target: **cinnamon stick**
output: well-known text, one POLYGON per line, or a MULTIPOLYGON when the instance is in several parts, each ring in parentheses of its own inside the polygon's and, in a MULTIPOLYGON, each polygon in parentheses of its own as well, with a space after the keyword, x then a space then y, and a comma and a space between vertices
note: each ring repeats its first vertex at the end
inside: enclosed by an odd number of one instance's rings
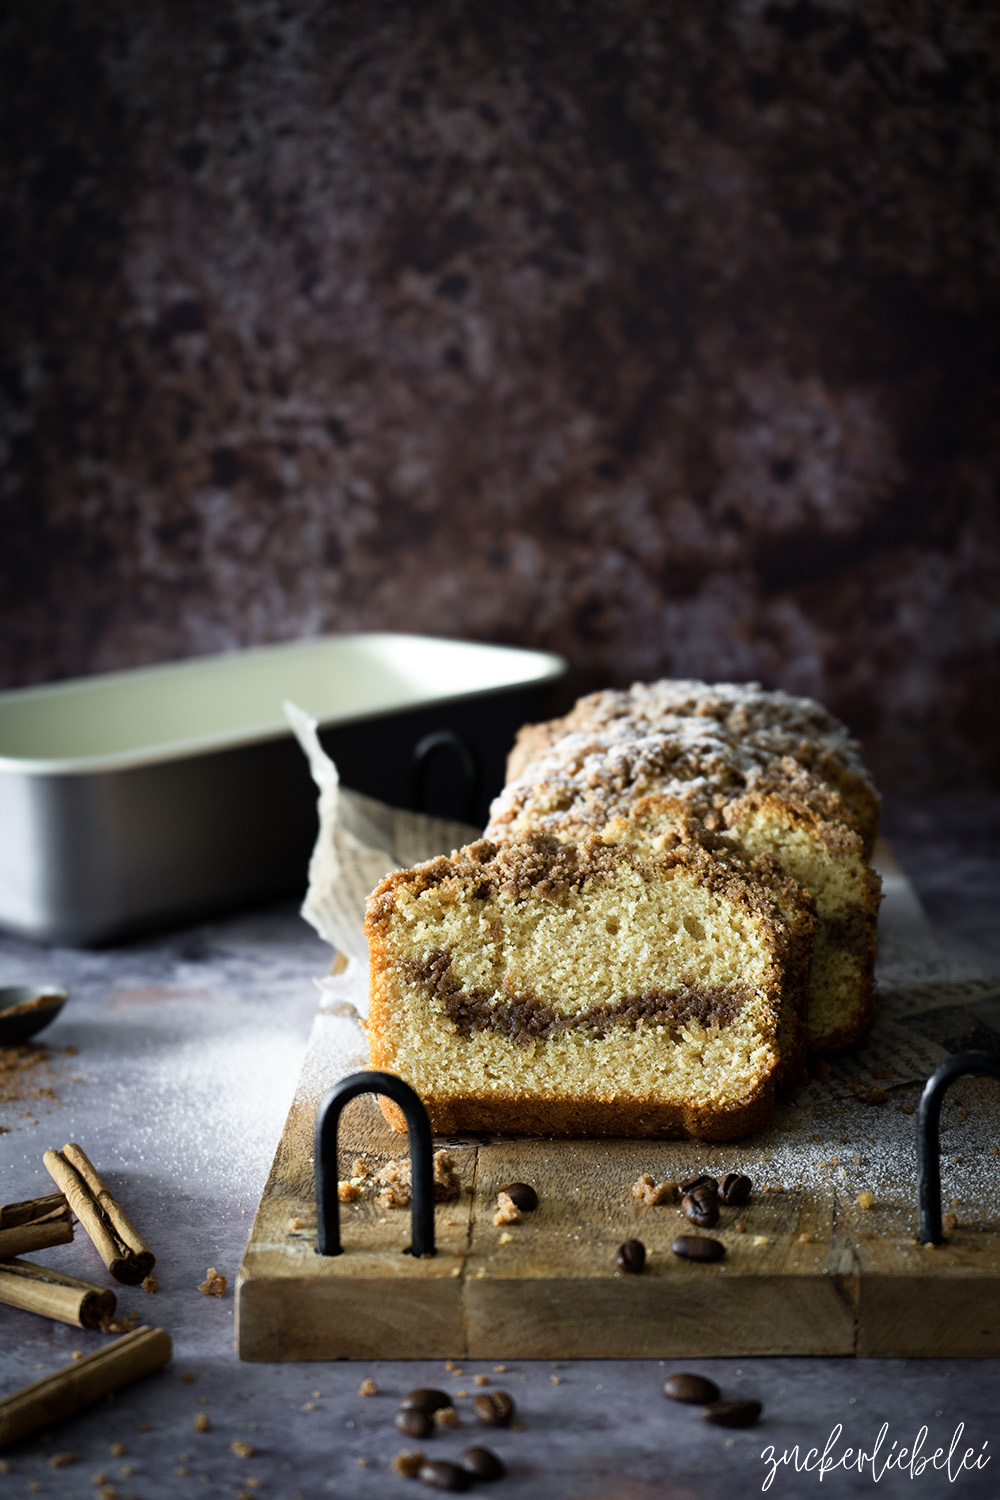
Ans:
POLYGON ((115 1314, 117 1303, 115 1292, 26 1260, 12 1259, 0 1263, 0 1302, 82 1328, 96 1329, 115 1314))
POLYGON ((33 1199, 0 1206, 0 1259, 50 1247, 72 1241, 74 1232, 70 1207, 64 1194, 60 1192, 33 1199))
POLYGON ((74 1213, 90 1237, 112 1276, 124 1284, 137 1285, 149 1274, 155 1263, 155 1257, 131 1223, 79 1145, 68 1142, 61 1151, 49 1150, 44 1154, 44 1163, 57 1184, 65 1194, 74 1213))
POLYGON ((0 1401, 0 1448, 58 1420, 70 1416, 105 1395, 160 1367, 170 1359, 172 1342, 166 1331, 144 1326, 0 1401))

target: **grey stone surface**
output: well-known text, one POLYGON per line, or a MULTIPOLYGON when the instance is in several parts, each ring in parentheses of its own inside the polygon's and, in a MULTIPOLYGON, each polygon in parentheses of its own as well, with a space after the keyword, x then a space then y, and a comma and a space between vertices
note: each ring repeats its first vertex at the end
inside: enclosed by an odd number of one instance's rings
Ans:
MULTIPOLYGON (((0 1493, 68 1498, 99 1494, 98 1472, 122 1500, 181 1496, 382 1497, 419 1493, 387 1470, 388 1461, 406 1443, 391 1424, 397 1396, 419 1383, 467 1390, 479 1371, 515 1397, 525 1430, 485 1435, 510 1468, 494 1492, 539 1500, 725 1500, 762 1491, 769 1472, 765 1451, 822 1449, 839 1423, 833 1456, 873 1445, 883 1422, 889 1425, 881 1456, 911 1445, 926 1424, 931 1452, 965 1424, 958 1448, 992 1458, 983 1470, 947 1475, 835 1470, 824 1477, 781 1468, 768 1492, 776 1496, 955 1496, 957 1500, 992 1500, 1000 1490, 1000 1459, 994 1451, 1000 1361, 803 1359, 511 1362, 501 1377, 485 1362, 464 1363, 459 1377, 438 1361, 262 1365, 240 1364, 233 1347, 233 1279, 295 1080, 329 952, 286 904, 98 952, 40 949, 15 939, 0 939, 0 984, 38 977, 60 979, 73 992, 69 1005, 45 1037, 50 1075, 24 1074, 25 1098, 5 1107, 0 1138, 0 1198, 9 1202, 47 1190, 42 1151, 75 1138, 86 1147, 158 1254, 156 1295, 122 1289, 118 1307, 172 1332, 175 1350, 172 1365, 74 1419, 5 1451, 0 1493), (762 1423, 749 1431, 726 1433, 660 1395, 664 1376, 685 1367, 709 1373, 728 1396, 752 1396, 764 1402, 762 1423), (211 1265, 231 1278, 225 1298, 203 1297, 196 1288, 211 1265), (253 1444, 255 1453, 242 1460, 229 1447, 234 1440, 253 1444), (357 1395, 364 1375, 377 1381, 378 1396, 357 1395), (77 1462, 54 1470, 48 1460, 66 1452, 77 1462), (212 1429, 198 1434, 191 1424, 205 1411, 212 1429)), ((945 937, 996 957, 992 917, 1000 891, 1000 802, 939 799, 933 806, 904 802, 890 808, 890 828, 945 937), (981 835, 970 860, 973 825, 981 835)), ((103 1338, 0 1306, 0 1397, 102 1343, 103 1338)), ((37 1258, 105 1284, 108 1277, 85 1236, 37 1258)), ((460 1400, 461 1425, 424 1445, 436 1456, 453 1455, 485 1436, 460 1400)))

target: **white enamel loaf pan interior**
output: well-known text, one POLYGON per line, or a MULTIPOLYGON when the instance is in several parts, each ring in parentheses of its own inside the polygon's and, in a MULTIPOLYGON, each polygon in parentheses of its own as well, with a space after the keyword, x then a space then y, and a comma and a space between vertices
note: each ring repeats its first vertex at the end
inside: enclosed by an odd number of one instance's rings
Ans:
POLYGON ((39 941, 88 945, 305 888, 309 857, 316 832, 316 795, 304 757, 290 734, 281 705, 291 699, 319 721, 324 745, 339 766, 344 783, 383 800, 480 823, 503 780, 504 760, 518 725, 545 705, 544 692, 565 672, 565 662, 549 653, 405 634, 366 633, 313 640, 0 693, 0 926, 39 941))

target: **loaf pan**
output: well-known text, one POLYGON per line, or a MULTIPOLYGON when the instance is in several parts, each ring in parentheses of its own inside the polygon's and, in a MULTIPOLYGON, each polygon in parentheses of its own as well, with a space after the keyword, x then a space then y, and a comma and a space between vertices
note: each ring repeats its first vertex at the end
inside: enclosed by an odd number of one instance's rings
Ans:
POLYGON ((505 757, 519 724, 547 706, 547 693, 566 669, 562 659, 548 653, 405 634, 368 633, 331 637, 0 693, 0 927, 38 941, 71 945, 96 944, 305 889, 309 857, 317 830, 316 789, 283 715, 283 701, 292 700, 318 720, 322 744, 338 765, 344 784, 382 800, 482 825, 502 780, 505 757))

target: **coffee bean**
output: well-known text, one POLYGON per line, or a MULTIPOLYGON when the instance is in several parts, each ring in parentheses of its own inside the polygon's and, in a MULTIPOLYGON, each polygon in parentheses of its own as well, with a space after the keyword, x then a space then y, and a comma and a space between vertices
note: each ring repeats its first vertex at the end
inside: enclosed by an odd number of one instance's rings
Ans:
POLYGON ((753 1425, 758 1419, 762 1410, 761 1402, 751 1400, 734 1400, 728 1401, 716 1400, 704 1407, 702 1417, 709 1422, 731 1428, 741 1428, 753 1425))
POLYGON ((505 1466, 497 1455, 490 1450, 482 1447, 473 1447, 466 1450, 461 1456, 462 1466, 476 1478, 483 1480, 495 1480, 503 1477, 506 1472, 505 1466))
POLYGON ((719 1389, 711 1380, 695 1374, 687 1373, 679 1373, 669 1377, 664 1383, 663 1390, 665 1395, 676 1401, 692 1404, 704 1405, 718 1401, 721 1393, 719 1389))
POLYGON ((745 1203, 749 1199, 752 1188, 752 1181, 744 1175, 737 1173, 729 1173, 725 1177, 719 1189, 719 1196, 723 1204, 727 1206, 739 1206, 745 1203))
POLYGON ((681 1180, 679 1187, 682 1194, 690 1192, 697 1187, 706 1186, 717 1190, 718 1183, 716 1178, 708 1174, 700 1172, 681 1180))
POLYGON ((682 1211, 688 1219, 699 1227, 710 1228, 717 1224, 719 1219, 718 1195, 715 1188, 702 1184, 684 1195, 681 1204, 682 1211))
POLYGON ((400 1403, 401 1409, 416 1409, 432 1414, 435 1410, 453 1405, 452 1399, 448 1394, 438 1389, 428 1388, 418 1388, 412 1390, 403 1397, 400 1403))
POLYGON ((491 1426, 508 1426, 514 1412, 514 1404, 512 1399, 507 1393, 500 1391, 478 1394, 474 1399, 473 1405, 476 1416, 484 1423, 491 1426))
POLYGON ((473 1475, 467 1470, 454 1463, 444 1460, 430 1460, 423 1463, 419 1468, 417 1477, 426 1484, 444 1490, 456 1492, 468 1490, 473 1485, 473 1475))
POLYGON ((433 1431, 435 1426, 432 1415, 428 1412, 417 1408, 409 1408, 401 1407, 397 1412, 394 1419, 396 1427, 407 1436, 417 1438, 425 1438, 433 1431))
POLYGON ((725 1247, 722 1243, 710 1238, 686 1235, 674 1239, 671 1248, 673 1253, 681 1258, 698 1261, 717 1261, 725 1255, 725 1247))
POLYGON ((523 1212, 531 1212, 538 1206, 538 1194, 533 1187, 528 1184, 520 1182, 513 1182, 498 1190, 508 1195, 516 1208, 523 1212))
POLYGON ((639 1240, 631 1239, 623 1243, 619 1248, 616 1254, 616 1264, 620 1271, 631 1274, 638 1274, 642 1272, 645 1263, 646 1253, 644 1245, 639 1240))

